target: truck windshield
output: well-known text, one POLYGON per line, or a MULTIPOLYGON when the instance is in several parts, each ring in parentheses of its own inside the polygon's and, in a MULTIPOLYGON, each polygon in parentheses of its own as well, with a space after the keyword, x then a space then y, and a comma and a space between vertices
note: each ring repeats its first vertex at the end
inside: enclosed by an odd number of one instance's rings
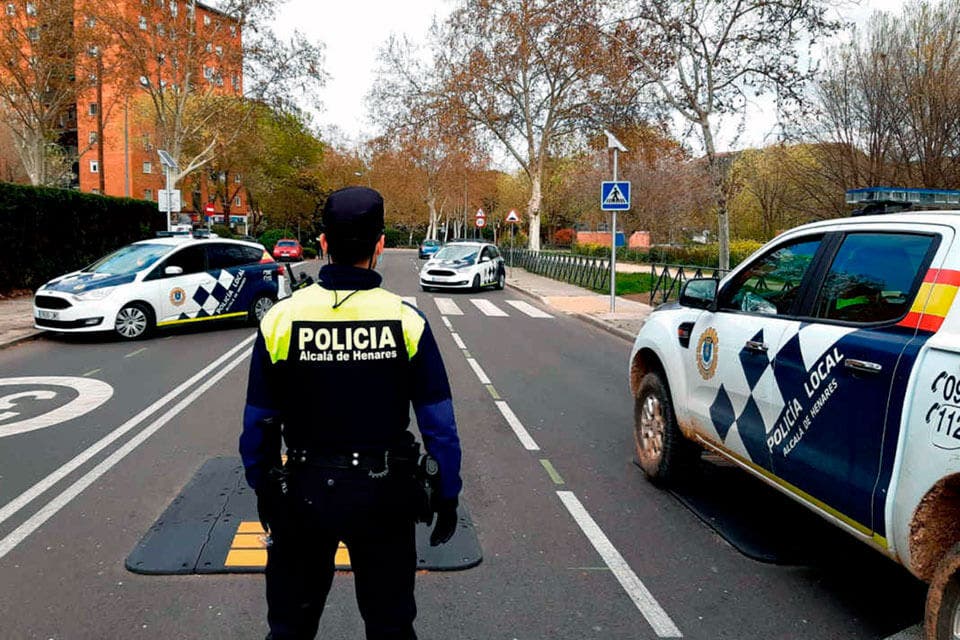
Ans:
POLYGON ((162 244, 134 244, 122 248, 108 255, 83 269, 84 272, 88 272, 115 275, 126 275, 138 272, 152 265, 160 258, 171 250, 171 246, 162 244))

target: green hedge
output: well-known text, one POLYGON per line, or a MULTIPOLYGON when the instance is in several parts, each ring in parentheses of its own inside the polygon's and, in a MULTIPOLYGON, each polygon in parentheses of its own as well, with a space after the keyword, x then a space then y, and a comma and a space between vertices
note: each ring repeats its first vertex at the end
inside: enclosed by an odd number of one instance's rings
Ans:
MULTIPOLYGON (((716 267, 719 261, 719 249, 717 244, 691 245, 677 247, 654 247, 647 249, 634 249, 619 247, 617 251, 618 260, 640 263, 662 263, 716 267)), ((737 265, 762 246, 762 243, 750 240, 735 240, 730 243, 730 257, 731 267, 737 265)), ((610 246, 595 244, 574 244, 571 249, 572 253, 593 257, 610 257, 610 246)))
POLYGON ((163 215, 154 203, 135 199, 106 197, 69 190, 0 183, 0 238, 6 254, 0 264, 0 292, 35 288, 54 277, 83 267, 109 252, 134 241, 154 236, 156 231, 166 228, 163 215))

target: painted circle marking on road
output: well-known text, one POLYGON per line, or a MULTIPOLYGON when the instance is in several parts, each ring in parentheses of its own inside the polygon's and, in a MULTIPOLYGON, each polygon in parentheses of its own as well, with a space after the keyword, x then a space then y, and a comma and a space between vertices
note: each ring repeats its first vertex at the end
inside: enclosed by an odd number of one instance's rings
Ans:
POLYGON ((53 426, 81 416, 94 410, 110 399, 113 394, 112 386, 102 381, 88 378, 61 376, 40 376, 34 377, 0 378, 0 438, 53 426), (18 403, 27 399, 46 401, 54 401, 66 392, 51 391, 50 387, 58 387, 72 390, 77 396, 65 404, 55 406, 42 414, 16 420, 14 419, 23 413, 18 408, 18 403), (23 390, 5 395, 3 387, 30 387, 32 386, 41 388, 23 390))

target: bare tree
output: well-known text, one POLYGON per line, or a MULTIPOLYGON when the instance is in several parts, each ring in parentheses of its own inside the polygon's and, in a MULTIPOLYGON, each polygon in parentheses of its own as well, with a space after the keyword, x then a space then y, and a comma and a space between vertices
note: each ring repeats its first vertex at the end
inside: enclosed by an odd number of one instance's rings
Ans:
POLYGON ((65 161, 65 151, 59 140, 61 132, 77 117, 74 108, 76 91, 74 77, 78 44, 73 35, 73 0, 50 0, 45 2, 9 4, 0 21, 0 108, 27 176, 33 185, 59 184, 68 181, 69 161, 65 161))
POLYGON ((748 97, 763 94, 774 94, 779 107, 802 106, 804 102, 803 88, 816 69, 802 61, 809 52, 799 50, 802 43, 811 44, 835 32, 840 25, 826 16, 831 3, 819 0, 690 0, 683 2, 668 0, 636 0, 629 4, 628 16, 618 23, 615 33, 622 46, 633 52, 632 61, 663 105, 683 119, 699 134, 713 178, 717 210, 721 268, 729 268, 729 228, 726 190, 716 142, 717 121, 725 117, 745 115, 748 97))
POLYGON ((465 0, 435 32, 435 68, 440 80, 440 95, 459 117, 491 137, 517 162, 530 183, 526 210, 529 226, 529 247, 536 250, 540 247, 541 210, 545 167, 552 150, 566 140, 581 136, 586 125, 599 130, 600 113, 609 105, 631 102, 608 97, 614 92, 629 89, 630 83, 605 81, 611 69, 623 67, 610 62, 613 50, 600 27, 602 17, 598 2, 572 2, 553 0, 465 0))

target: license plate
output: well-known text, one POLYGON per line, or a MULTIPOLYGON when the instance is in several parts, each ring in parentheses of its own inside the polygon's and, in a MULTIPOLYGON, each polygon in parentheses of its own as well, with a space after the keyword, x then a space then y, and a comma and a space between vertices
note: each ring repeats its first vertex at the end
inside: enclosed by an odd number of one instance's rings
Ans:
POLYGON ((54 320, 59 320, 59 312, 55 311, 41 310, 37 310, 37 316, 39 319, 54 320))

